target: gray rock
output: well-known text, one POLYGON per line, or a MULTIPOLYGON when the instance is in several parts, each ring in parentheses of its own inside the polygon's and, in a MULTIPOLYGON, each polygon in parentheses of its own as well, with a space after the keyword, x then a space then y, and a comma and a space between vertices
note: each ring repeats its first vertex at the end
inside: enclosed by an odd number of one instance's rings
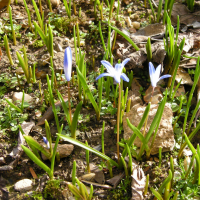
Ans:
POLYGON ((24 191, 28 191, 32 189, 32 180, 28 179, 24 179, 22 180, 21 180, 16 183, 15 182, 14 189, 17 191, 21 191, 19 192, 24 191))
MULTIPOLYGON (((153 155, 157 154, 159 151, 159 147, 162 147, 162 152, 170 151, 174 149, 173 148, 175 144, 174 139, 174 135, 172 125, 172 118, 173 114, 171 109, 170 104, 167 103, 165 106, 162 118, 161 119, 160 125, 152 148, 151 153, 153 155)), ((131 123, 136 127, 137 127, 139 123, 142 118, 144 111, 146 107, 138 104, 134 106, 133 106, 130 111, 129 113, 125 113, 123 117, 124 138, 124 139, 128 140, 131 136, 133 133, 132 131, 127 124, 126 118, 128 117, 131 123)), ((151 108, 149 113, 147 125, 146 129, 146 133, 148 131, 152 122, 157 111, 158 105, 154 104, 155 105, 151 105, 151 108)), ((134 144, 138 147, 142 146, 141 145, 141 140, 137 137, 135 140, 134 144)), ((153 137, 153 133, 148 144, 150 146, 153 137)), ((143 126, 141 130, 142 134, 143 132, 143 126)))

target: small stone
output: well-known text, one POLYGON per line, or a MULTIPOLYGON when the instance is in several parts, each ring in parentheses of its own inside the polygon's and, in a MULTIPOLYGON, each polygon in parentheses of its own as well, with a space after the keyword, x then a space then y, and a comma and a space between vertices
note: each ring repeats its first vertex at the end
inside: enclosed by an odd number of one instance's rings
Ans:
POLYGON ((132 24, 135 29, 139 29, 140 27, 140 23, 135 21, 133 22, 132 23, 132 24))
POLYGON ((20 75, 25 73, 24 72, 22 68, 20 67, 16 69, 16 74, 20 75))
MULTIPOLYGON (((58 144, 57 148, 57 152, 59 153, 60 158, 62 158, 66 157, 70 155, 74 148, 75 147, 71 144, 58 144)), ((42 153, 42 158, 43 160, 47 160, 46 155, 45 157, 42 153)), ((55 144, 53 142, 52 147, 53 149, 55 144)))
POLYGON ((151 166, 155 163, 152 161, 147 161, 147 163, 150 167, 151 166))
POLYGON ((154 157, 154 160, 155 162, 159 162, 159 159, 156 157, 154 157))
POLYGON ((41 116, 42 118, 42 112, 40 110, 36 110, 35 113, 36 118, 39 119, 41 116))
POLYGON ((0 157, 0 166, 4 164, 5 164, 5 160, 4 157, 0 157))
POLYGON ((58 52, 62 52, 62 48, 61 45, 56 43, 55 46, 55 50, 58 52))
POLYGON ((132 27, 132 26, 131 22, 130 17, 127 17, 126 21, 127 25, 127 27, 132 27))
POLYGON ((129 14, 132 12, 131 8, 128 8, 127 11, 129 14))
POLYGON ((52 7, 58 7, 58 6, 60 2, 60 0, 51 0, 51 3, 52 7))
POLYGON ((155 87, 153 95, 152 96, 152 91, 153 89, 151 85, 149 87, 145 92, 145 96, 143 97, 145 102, 148 103, 150 100, 152 104, 157 104, 161 101, 163 96, 161 91, 160 88, 161 87, 155 87))
POLYGON ((116 0, 114 3, 114 7, 117 8, 118 8, 118 2, 116 0))
POLYGON ((21 180, 16 183, 15 182, 14 189, 17 191, 21 191, 19 192, 24 191, 28 191, 32 189, 32 180, 28 179, 24 179, 22 180, 21 180))
POLYGON ((138 7, 136 5, 134 6, 133 7, 133 8, 136 12, 138 9, 138 7))
POLYGON ((69 38, 64 38, 64 43, 68 45, 69 45, 69 38))
MULTIPOLYGON (((14 103, 15 102, 17 101, 17 100, 21 102, 22 102, 22 100, 23 92, 14 92, 12 99, 14 103)), ((28 94, 24 94, 24 101, 32 104, 33 102, 34 104, 34 100, 33 97, 32 97, 28 94)))

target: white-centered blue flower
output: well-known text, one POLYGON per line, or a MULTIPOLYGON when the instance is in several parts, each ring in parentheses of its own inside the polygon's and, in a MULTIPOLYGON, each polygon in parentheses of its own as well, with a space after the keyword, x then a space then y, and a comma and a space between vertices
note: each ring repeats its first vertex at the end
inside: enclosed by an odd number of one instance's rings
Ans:
POLYGON ((47 149, 50 149, 50 145, 49 142, 46 137, 43 137, 43 140, 46 145, 47 145, 47 149))
POLYGON ((67 81, 70 81, 71 77, 72 65, 72 54, 71 49, 72 48, 68 47, 65 49, 64 56, 64 70, 65 76, 67 81))
POLYGON ((167 74, 160 77, 161 65, 159 65, 156 69, 156 71, 152 63, 150 61, 149 63, 149 73, 152 87, 155 88, 157 86, 157 82, 161 80, 162 79, 171 77, 171 75, 167 74))
POLYGON ((128 58, 126 59, 122 62, 123 63, 117 64, 115 65, 115 69, 108 61, 104 60, 101 61, 101 62, 107 70, 107 73, 103 73, 99 75, 96 79, 97 80, 102 77, 107 76, 113 77, 116 82, 120 84, 120 79, 121 77, 124 81, 129 82, 129 79, 126 74, 122 73, 122 71, 125 65, 130 59, 128 58))

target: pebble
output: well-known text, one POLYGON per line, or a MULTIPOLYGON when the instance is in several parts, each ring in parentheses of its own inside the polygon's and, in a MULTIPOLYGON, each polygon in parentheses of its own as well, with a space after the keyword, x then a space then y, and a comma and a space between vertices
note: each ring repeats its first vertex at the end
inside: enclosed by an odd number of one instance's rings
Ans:
POLYGON ((69 45, 69 38, 65 38, 64 41, 65 44, 69 45))
POLYGON ((128 8, 127 12, 130 14, 132 12, 131 8, 128 8))
POLYGON ((56 43, 55 46, 55 50, 58 52, 62 52, 62 48, 61 45, 56 43))
POLYGON ((58 7, 59 3, 60 3, 60 0, 51 0, 52 7, 58 7))
POLYGON ((5 164, 5 160, 4 157, 0 157, 0 166, 4 164, 5 164))
MULTIPOLYGON (((14 102, 18 100, 21 102, 22 100, 23 92, 14 92, 12 99, 13 101, 14 102)), ((24 101, 30 103, 34 103, 34 99, 28 94, 24 94, 24 101)))
POLYGON ((16 191, 21 191, 19 192, 24 191, 28 191, 32 189, 32 182, 33 184, 32 180, 28 179, 25 179, 21 180, 15 183, 14 188, 16 191))
POLYGON ((132 24, 135 29, 139 29, 140 27, 140 23, 135 21, 133 22, 132 23, 132 24))
POLYGON ((16 74, 20 75, 25 73, 24 72, 22 68, 20 67, 16 69, 16 74))
POLYGON ((127 27, 132 27, 132 26, 131 22, 130 17, 127 17, 126 21, 127 25, 127 27))

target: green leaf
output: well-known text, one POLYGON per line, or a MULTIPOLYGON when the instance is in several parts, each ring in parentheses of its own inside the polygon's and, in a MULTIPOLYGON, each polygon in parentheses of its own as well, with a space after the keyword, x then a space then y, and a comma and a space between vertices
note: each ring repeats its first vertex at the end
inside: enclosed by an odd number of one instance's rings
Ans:
POLYGON ((28 144, 30 144, 40 151, 49 159, 51 158, 51 154, 45 150, 43 146, 41 145, 30 136, 24 136, 25 139, 28 144))
POLYGON ((150 188, 155 197, 159 200, 163 200, 162 196, 153 188, 152 187, 150 188))
POLYGON ((85 92, 90 100, 90 101, 92 104, 95 110, 97 118, 98 121, 100 117, 100 112, 97 104, 91 92, 92 91, 90 91, 85 79, 84 78, 82 74, 78 68, 79 67, 76 67, 78 75, 82 84, 83 89, 84 87, 85 92))
POLYGON ((19 112, 22 113, 22 110, 16 106, 7 99, 5 99, 8 104, 13 108, 19 112))
POLYGON ((24 61, 24 60, 21 55, 20 55, 18 51, 16 51, 17 56, 20 64, 23 70, 27 80, 28 82, 29 78, 28 67, 24 61))
POLYGON ((162 193, 162 192, 166 186, 169 182, 170 180, 171 182, 172 177, 172 173, 170 169, 169 171, 169 175, 168 176, 163 182, 158 191, 161 195, 162 193))
POLYGON ((82 195, 81 197, 81 194, 79 190, 73 185, 72 184, 68 184, 68 186, 70 190, 77 198, 81 198, 83 200, 84 199, 82 195))
POLYGON ((58 90, 57 93, 57 94, 60 101, 62 105, 62 107, 66 116, 67 121, 69 125, 70 126, 71 126, 71 122, 69 113, 68 108, 65 101, 64 100, 62 96, 58 90))
POLYGON ((142 143, 146 142, 145 141, 145 139, 142 133, 133 125, 131 123, 127 117, 126 121, 127 119, 127 123, 130 129, 138 136, 142 143))
POLYGON ((78 117, 81 109, 82 107, 82 101, 80 102, 79 103, 76 108, 75 113, 74 113, 71 127, 71 134, 73 138, 76 138, 76 130, 78 121, 78 117))
POLYGON ((53 174, 48 166, 47 166, 34 155, 28 148, 23 145, 21 145, 21 146, 24 151, 33 162, 34 162, 40 167, 48 173, 51 179, 53 176, 53 174))
POLYGON ((122 36, 136 49, 138 52, 139 48, 137 46, 128 36, 118 29, 116 27, 110 26, 110 27, 122 36))
POLYGON ((93 153, 110 162, 110 164, 111 162, 113 166, 119 167, 119 165, 113 160, 104 154, 90 147, 85 144, 78 141, 72 138, 61 134, 56 134, 59 136, 66 141, 67 141, 73 144, 85 149, 86 150, 88 150, 93 153))
POLYGON ((46 37, 42 30, 34 20, 33 23, 37 32, 38 32, 41 38, 49 50, 48 46, 48 42, 46 37))

